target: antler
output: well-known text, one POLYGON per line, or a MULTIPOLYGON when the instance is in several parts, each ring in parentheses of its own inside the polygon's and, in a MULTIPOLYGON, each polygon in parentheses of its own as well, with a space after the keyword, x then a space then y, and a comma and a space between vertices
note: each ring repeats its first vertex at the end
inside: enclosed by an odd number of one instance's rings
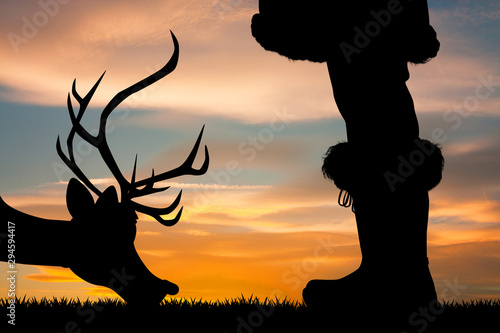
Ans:
MULTIPOLYGON (((208 170, 209 160, 208 148, 205 145, 205 160, 202 166, 198 169, 193 168, 193 164, 199 149, 200 144, 204 129, 204 125, 196 142, 189 155, 186 159, 183 164, 176 168, 155 176, 153 168, 151 177, 137 182, 135 180, 137 157, 136 157, 132 179, 130 186, 131 190, 127 193, 130 199, 147 195, 167 190, 170 187, 158 188, 154 188, 154 183, 161 181, 174 178, 183 175, 203 175, 208 170), (142 190, 138 188, 143 187, 142 190)), ((151 216, 164 225, 171 226, 178 222, 182 213, 182 207, 179 211, 176 217, 172 220, 167 221, 161 218, 161 215, 169 214, 178 206, 183 192, 181 190, 175 201, 168 207, 161 209, 153 208, 141 205, 135 202, 132 202, 135 210, 151 216)))
POLYGON ((85 97, 81 98, 76 91, 76 78, 73 83, 72 94, 80 105, 79 113, 75 116, 69 93, 67 104, 73 127, 68 137, 67 142, 69 157, 64 154, 61 148, 59 137, 56 144, 56 148, 59 155, 65 163, 86 186, 99 196, 101 192, 95 187, 76 164, 73 152, 73 140, 76 133, 98 150, 103 160, 117 181, 120 187, 122 202, 131 204, 136 211, 152 216, 162 224, 167 226, 171 226, 178 222, 182 213, 182 206, 174 219, 165 220, 160 216, 168 214, 175 210, 181 201, 182 190, 170 206, 163 208, 155 208, 142 205, 132 201, 133 198, 147 195, 167 190, 170 187, 154 188, 154 183, 184 175, 203 175, 208 169, 209 160, 208 149, 205 145, 205 160, 201 168, 197 169, 192 167, 197 154, 204 129, 204 125, 191 152, 183 164, 176 168, 158 175, 154 175, 154 169, 151 177, 135 182, 137 160, 136 156, 131 182, 127 181, 121 172, 111 152, 107 142, 106 133, 107 120, 112 111, 129 96, 156 82, 172 72, 177 66, 179 54, 179 45, 175 35, 171 32, 174 45, 174 51, 172 57, 163 68, 142 80, 118 93, 106 106, 101 115, 99 133, 95 136, 91 135, 80 123, 82 117, 95 91, 103 78, 104 73, 85 97))

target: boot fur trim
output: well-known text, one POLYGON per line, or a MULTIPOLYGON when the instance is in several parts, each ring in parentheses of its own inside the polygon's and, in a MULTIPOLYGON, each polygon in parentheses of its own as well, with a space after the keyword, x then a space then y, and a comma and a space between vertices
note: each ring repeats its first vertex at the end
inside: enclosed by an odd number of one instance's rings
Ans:
POLYGON ((373 170, 366 170, 366 164, 362 171, 358 162, 354 162, 362 160, 362 156, 356 156, 351 146, 346 142, 341 142, 336 145, 330 147, 325 155, 322 170, 324 177, 332 180, 339 189, 351 192, 356 189, 357 185, 364 186, 360 184, 361 173, 364 177, 369 173, 374 183, 378 183, 382 179, 393 193, 398 187, 407 186, 424 188, 429 191, 438 185, 442 178, 442 173, 444 166, 444 159, 441 150, 439 146, 427 140, 417 139, 410 145, 394 158, 384 161, 376 161, 372 164, 373 170))

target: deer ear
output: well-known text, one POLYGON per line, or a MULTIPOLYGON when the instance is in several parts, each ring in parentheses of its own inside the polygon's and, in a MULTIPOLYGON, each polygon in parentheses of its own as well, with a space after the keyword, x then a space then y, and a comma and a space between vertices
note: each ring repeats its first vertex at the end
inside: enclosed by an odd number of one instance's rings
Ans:
POLYGON ((90 214, 94 206, 94 201, 92 196, 88 190, 81 182, 74 178, 72 178, 68 184, 67 192, 66 196, 67 206, 70 213, 73 218, 78 217, 84 216, 90 214))
POLYGON ((100 195, 96 203, 96 208, 108 208, 118 204, 119 203, 118 198, 117 192, 114 186, 110 186, 100 195))

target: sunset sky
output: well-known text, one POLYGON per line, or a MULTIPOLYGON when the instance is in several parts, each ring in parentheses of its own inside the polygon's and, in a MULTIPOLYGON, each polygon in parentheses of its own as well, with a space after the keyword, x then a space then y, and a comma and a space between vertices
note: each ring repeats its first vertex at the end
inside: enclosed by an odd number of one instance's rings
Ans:
MULTIPOLYGON (((167 229, 146 215, 139 215, 136 249, 153 274, 180 285, 179 297, 217 299, 254 295, 262 298, 278 296, 301 300, 301 291, 312 278, 340 278, 358 267, 361 257, 353 213, 337 204, 338 188, 321 177, 322 156, 330 146, 346 138, 345 125, 334 102, 326 65, 291 61, 261 48, 250 34, 250 19, 258 10, 257 0, 234 0, 66 1, 0 1, 0 196, 13 208, 39 217, 70 220, 65 201, 66 184, 73 175, 62 163, 54 149, 58 134, 64 143, 71 126, 65 100, 75 77, 79 93, 84 96, 105 70, 105 75, 82 122, 88 130, 96 130, 101 109, 118 92, 165 65, 173 51, 170 29, 180 41, 180 57, 177 69, 165 79, 128 99, 109 119, 108 143, 123 173, 130 178, 135 157, 138 153, 138 178, 147 178, 154 167, 156 173, 172 169, 184 161, 204 124, 203 144, 208 146, 211 158, 209 171, 203 177, 185 176, 166 182, 172 189, 142 201, 155 206, 168 206, 182 188, 183 217, 178 224, 167 229), (327 255, 320 258, 314 256, 318 247, 327 255)), ((496 0, 429 0, 431 21, 441 42, 440 54, 426 65, 410 66, 409 87, 414 99, 423 138, 431 139, 438 132, 446 161, 443 183, 430 193, 431 201, 428 240, 430 266, 440 299, 500 298, 500 3, 496 0)), ((110 290, 83 282, 67 268, 18 265, 17 295, 91 298, 114 295, 110 290)), ((101 190, 115 183, 96 152, 78 138, 74 140, 80 166, 101 190)), ((7 297, 7 281, 3 277, 0 283, 0 297, 7 297)), ((200 166, 203 159, 201 150, 195 165, 200 166)), ((0 268, 6 276, 7 265, 0 262, 0 268)))

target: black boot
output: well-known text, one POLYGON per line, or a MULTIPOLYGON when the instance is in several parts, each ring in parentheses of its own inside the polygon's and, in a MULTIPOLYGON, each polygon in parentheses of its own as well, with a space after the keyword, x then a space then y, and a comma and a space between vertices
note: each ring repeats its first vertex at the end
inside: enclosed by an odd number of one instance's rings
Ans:
MULTIPOLYGON (((325 159, 324 172, 330 178, 344 191, 348 191, 349 200, 341 200, 342 205, 352 203, 357 225, 362 256, 361 265, 356 271, 338 280, 314 280, 309 282, 303 292, 304 300, 309 307, 319 312, 327 312, 339 319, 350 321, 352 325, 364 325, 368 322, 380 322, 386 328, 399 329, 407 325, 412 314, 422 308, 437 307, 437 297, 428 265, 426 243, 429 203, 427 191, 437 185, 441 177, 443 161, 439 148, 426 141, 419 140, 400 154, 383 158, 391 162, 378 163, 378 167, 367 167, 362 158, 351 154, 349 145, 345 143, 332 147, 325 159), (407 170, 400 166, 403 160, 418 162, 407 170), (425 155, 421 147, 428 148, 429 155, 425 155), (421 164, 416 155, 424 157, 421 164), (365 318, 361 323, 358 318, 365 318)), ((373 155, 369 160, 373 162, 373 155)))

